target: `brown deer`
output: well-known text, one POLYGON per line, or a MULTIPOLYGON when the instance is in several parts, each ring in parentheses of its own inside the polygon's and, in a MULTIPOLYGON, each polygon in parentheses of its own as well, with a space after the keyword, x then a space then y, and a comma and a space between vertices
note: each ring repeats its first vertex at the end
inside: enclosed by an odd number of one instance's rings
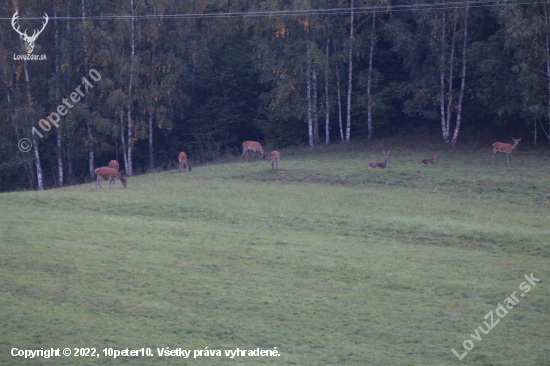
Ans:
POLYGON ((109 168, 112 168, 118 170, 116 171, 120 171, 119 167, 119 163, 115 160, 111 160, 108 165, 109 168))
POLYGON ((246 141, 242 144, 243 148, 243 152, 241 156, 241 162, 243 162, 243 157, 246 153, 246 160, 248 163, 248 151, 253 151, 254 155, 254 159, 255 161, 256 152, 260 152, 263 158, 264 161, 265 159, 265 154, 260 143, 253 141, 246 141))
MULTIPOLYGON (((109 169, 110 168, 116 169, 120 173, 119 164, 116 160, 111 160, 108 165, 109 169)), ((112 181, 114 186, 116 185, 116 183, 115 179, 110 179, 110 185, 112 181)))
POLYGON ((383 151, 383 157, 384 161, 383 163, 379 163, 373 162, 369 163, 367 167, 370 168, 382 168, 382 169, 386 167, 388 159, 389 159, 390 154, 389 150, 387 154, 383 151))
POLYGON ((96 177, 96 182, 95 186, 99 186, 101 189, 101 184, 100 184, 103 179, 109 179, 109 190, 110 188, 111 182, 115 182, 115 179, 119 179, 122 183, 125 189, 127 186, 127 182, 126 180, 116 169, 107 167, 100 167, 95 170, 96 177))
POLYGON ((275 165, 276 165, 278 171, 278 163, 280 159, 280 153, 277 151, 273 151, 270 155, 268 159, 269 162, 270 160, 272 167, 273 170, 275 165))
POLYGON ((188 161, 187 155, 183 152, 180 152, 178 157, 179 163, 179 170, 180 172, 185 171, 186 168, 188 168, 190 172, 192 170, 191 166, 188 161))
POLYGON ((425 159, 421 161, 421 164, 435 164, 436 161, 438 157, 438 154, 434 154, 432 159, 425 159))
POLYGON ((512 151, 518 144, 521 140, 522 139, 517 139, 511 138, 514 142, 514 144, 503 143, 497 142, 493 144, 493 149, 492 164, 494 164, 494 158, 497 153, 505 153, 507 157, 507 165, 509 168, 509 156, 512 151))

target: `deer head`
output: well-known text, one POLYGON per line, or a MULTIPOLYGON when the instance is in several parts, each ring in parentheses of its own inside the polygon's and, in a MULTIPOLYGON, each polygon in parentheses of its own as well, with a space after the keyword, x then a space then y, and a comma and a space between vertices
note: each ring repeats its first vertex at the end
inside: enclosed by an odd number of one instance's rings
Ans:
POLYGON ((34 30, 33 35, 29 37, 26 33, 26 29, 24 33, 20 31, 18 25, 16 28, 16 21, 18 18, 18 11, 12 16, 12 21, 11 23, 14 30, 21 35, 22 38, 26 43, 25 47, 28 54, 32 53, 37 38, 45 28, 48 22, 49 18, 45 12, 45 21, 40 31, 34 30))

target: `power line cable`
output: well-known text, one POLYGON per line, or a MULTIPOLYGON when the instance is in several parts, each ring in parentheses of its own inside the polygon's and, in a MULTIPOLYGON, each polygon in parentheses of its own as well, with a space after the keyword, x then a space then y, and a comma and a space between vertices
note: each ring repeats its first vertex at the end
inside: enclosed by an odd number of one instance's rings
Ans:
MULTIPOLYGON (((299 16, 318 15, 349 14, 352 10, 355 12, 390 12, 421 11, 442 10, 462 8, 468 5, 473 8, 478 7, 496 7, 526 5, 544 4, 548 1, 503 0, 505 1, 485 0, 462 1, 439 3, 413 4, 377 6, 346 8, 312 9, 298 10, 279 10, 263 11, 219 13, 167 14, 123 15, 112 15, 90 16, 86 17, 86 20, 128 20, 133 18, 137 20, 144 19, 201 19, 224 18, 247 17, 299 16)), ((82 20, 81 16, 60 16, 50 19, 69 20, 82 20)), ((20 17, 21 20, 43 20, 43 17, 20 17)), ((0 18, 0 20, 10 20, 13 18, 0 18)))

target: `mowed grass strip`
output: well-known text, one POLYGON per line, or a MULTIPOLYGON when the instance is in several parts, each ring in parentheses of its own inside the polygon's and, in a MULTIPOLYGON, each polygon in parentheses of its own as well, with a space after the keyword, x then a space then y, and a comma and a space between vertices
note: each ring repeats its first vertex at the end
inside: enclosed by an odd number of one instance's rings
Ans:
MULTIPOLYGON (((40 365, 145 364, 266 364, 449 365, 458 362, 451 349, 463 352, 462 343, 484 320, 484 316, 518 288, 525 274, 533 273, 540 281, 480 343, 460 362, 465 364, 546 365, 550 338, 549 252, 548 205, 543 192, 550 177, 540 167, 511 169, 475 163, 459 174, 465 156, 475 162, 477 153, 441 153, 436 166, 411 165, 430 155, 392 148, 392 154, 386 170, 366 171, 366 163, 380 160, 375 150, 299 154, 284 150, 278 173, 267 162, 231 163, 198 167, 184 174, 172 171, 129 178, 128 189, 95 189, 92 184, 40 192, 20 192, 0 195, 0 313, 0 364, 24 365, 33 361, 10 357, 10 349, 84 347, 128 349, 167 347, 190 349, 279 349, 280 358, 240 358, 212 357, 186 360, 164 357, 112 359, 60 358, 38 360, 40 365), (532 191, 477 191, 473 182, 482 178, 496 187, 500 175, 510 184, 537 188, 532 191), (408 171, 436 184, 405 184, 408 171)), ((512 166, 524 157, 512 155, 512 166)))

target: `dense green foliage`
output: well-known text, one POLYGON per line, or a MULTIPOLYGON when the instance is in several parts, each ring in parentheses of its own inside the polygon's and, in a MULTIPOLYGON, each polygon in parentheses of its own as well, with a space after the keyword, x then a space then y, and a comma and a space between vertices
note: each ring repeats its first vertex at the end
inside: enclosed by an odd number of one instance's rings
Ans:
POLYGON ((460 362, 464 365, 547 365, 550 339, 549 244, 550 175, 540 167, 550 164, 547 152, 514 151, 511 170, 501 156, 492 167, 489 149, 477 146, 441 152, 437 164, 425 166, 418 163, 444 144, 407 146, 407 141, 377 141, 367 148, 354 144, 316 149, 283 149, 279 171, 272 171, 269 162, 241 163, 234 158, 181 173, 176 170, 128 178, 128 188, 94 189, 93 183, 39 192, 0 193, 0 350, 1 365, 28 365, 34 361, 9 356, 11 349, 69 348, 84 347, 129 349, 165 347, 191 349, 279 349, 280 358, 240 357, 232 361, 223 356, 186 360, 174 357, 143 357, 109 358, 63 357, 33 360, 42 365, 96 365, 100 364, 165 365, 259 365, 455 365, 459 362, 450 349, 461 351, 464 339, 472 339, 476 347, 460 362), (520 301, 480 342, 469 337, 483 323, 485 315, 515 291, 520 301), (382 149, 390 147, 391 157, 385 170, 365 170, 368 161, 379 161, 382 149), (528 273, 542 280, 522 298, 518 287, 528 273))
POLYGON ((271 149, 308 142, 308 120, 313 122, 314 146, 325 142, 325 112, 328 98, 330 141, 340 140, 339 118, 341 114, 345 136, 350 52, 353 69, 350 101, 351 140, 377 139, 398 134, 424 131, 453 143, 475 140, 510 142, 511 137, 523 138, 522 145, 537 139, 539 144, 547 143, 549 128, 549 63, 547 5, 539 3, 516 5, 508 1, 469 5, 465 2, 446 7, 445 2, 419 7, 424 3, 354 0, 354 34, 350 38, 350 1, 306 0, 196 0, 190 1, 158 0, 90 1, 86 0, 20 1, 0 1, 3 18, 0 24, 0 111, 4 117, 0 122, 0 191, 35 188, 40 179, 45 187, 88 180, 94 167, 105 166, 110 159, 117 159, 128 175, 175 165, 178 151, 185 150, 193 162, 203 162, 239 152, 242 141, 255 139, 271 149), (50 115, 82 82, 90 69, 96 69, 103 77, 60 122, 47 133, 39 128, 38 121, 50 115), (26 54, 23 43, 12 27, 11 16, 19 10, 18 26, 29 35, 40 28, 45 12, 50 21, 37 39, 33 54, 47 56, 47 60, 24 62, 13 57, 26 54), (22 154, 17 148, 19 139, 30 138, 33 126, 46 136, 43 140, 35 136, 35 150, 22 154), (280 13, 258 16, 254 12, 311 10, 341 8, 340 12, 280 13), (451 136, 441 135, 442 99, 451 136), (462 120, 461 128, 451 142, 458 114, 462 120), (337 107, 339 86, 341 108, 337 107), (373 8, 378 12, 373 25, 373 8))

